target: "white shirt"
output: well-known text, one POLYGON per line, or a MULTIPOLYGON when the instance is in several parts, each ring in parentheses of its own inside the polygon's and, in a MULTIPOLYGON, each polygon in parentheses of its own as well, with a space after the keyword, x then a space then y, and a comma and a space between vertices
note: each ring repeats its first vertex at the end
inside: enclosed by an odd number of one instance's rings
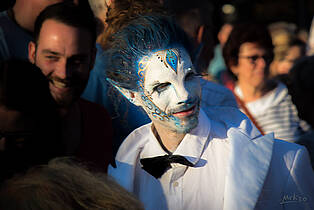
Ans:
POLYGON ((313 171, 310 165, 306 149, 301 146, 282 141, 274 141, 272 134, 262 136, 246 117, 238 109, 230 107, 212 107, 206 110, 207 117, 201 109, 198 126, 186 135, 174 153, 184 156, 196 166, 188 167, 178 164, 172 164, 173 168, 169 169, 161 178, 156 179, 141 168, 140 158, 147 158, 167 154, 162 149, 151 130, 151 124, 144 125, 132 132, 122 144, 116 157, 117 169, 109 166, 108 173, 114 177, 118 183, 131 192, 135 194, 144 205, 145 209, 168 210, 191 209, 195 210, 212 209, 237 210, 250 209, 268 209, 272 210, 285 209, 314 209, 314 192, 313 171), (282 204, 283 195, 295 195, 310 199, 305 202, 289 202, 282 204))
POLYGON ((138 159, 167 155, 158 142, 151 129, 151 123, 143 126, 132 132, 122 144, 116 157, 117 169, 109 167, 109 174, 116 178, 119 183, 128 190, 136 195, 143 203, 146 209, 169 209, 173 210, 180 209, 223 209, 223 200, 226 171, 230 147, 227 138, 217 138, 215 132, 211 130, 211 123, 203 111, 200 110, 199 122, 198 126, 186 135, 178 147, 173 153, 173 155, 182 155, 196 166, 190 167, 176 163, 172 164, 172 168, 167 171, 161 178, 157 179, 142 169, 138 159), (123 179, 120 179, 122 174, 119 169, 123 168, 127 165, 134 168, 134 180, 129 183, 123 183, 123 179))
MULTIPOLYGON (((303 130, 308 130, 309 126, 303 121, 299 119, 296 107, 292 102, 291 98, 285 85, 281 83, 279 83, 276 88, 271 91, 259 99, 248 103, 246 103, 247 108, 253 116, 257 122, 266 134, 269 133, 274 132, 276 138, 281 139, 292 142, 296 142, 300 136, 304 133, 303 130)), ((241 98, 243 97, 242 91, 238 85, 235 89, 235 93, 241 98)))

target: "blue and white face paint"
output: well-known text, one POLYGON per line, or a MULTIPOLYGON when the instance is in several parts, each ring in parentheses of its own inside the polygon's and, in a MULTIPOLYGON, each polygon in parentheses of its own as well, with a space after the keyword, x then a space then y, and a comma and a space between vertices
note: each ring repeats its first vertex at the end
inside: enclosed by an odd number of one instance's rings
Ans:
POLYGON ((189 56, 185 49, 181 48, 171 48, 154 52, 149 56, 145 56, 138 61, 139 91, 136 95, 137 104, 141 105, 154 123, 158 123, 173 131, 180 133, 186 133, 197 126, 201 92, 200 83, 189 56))

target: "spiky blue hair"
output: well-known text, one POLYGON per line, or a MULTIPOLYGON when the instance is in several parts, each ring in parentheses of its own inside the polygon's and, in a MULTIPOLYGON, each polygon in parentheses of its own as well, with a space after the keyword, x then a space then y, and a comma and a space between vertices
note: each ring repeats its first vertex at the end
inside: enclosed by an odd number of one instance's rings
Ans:
MULTIPOLYGON (((156 51, 176 47, 183 47, 189 54, 192 50, 189 39, 182 29, 173 22, 169 17, 158 15, 153 15, 145 16, 141 16, 133 20, 125 27, 111 37, 112 42, 111 42, 110 47, 106 52, 107 66, 106 71, 107 77, 119 86, 131 90, 138 90, 137 83, 138 79, 137 72, 138 68, 137 66, 138 62, 142 57, 147 56, 156 51)), ((191 53, 190 55, 193 61, 191 53)))

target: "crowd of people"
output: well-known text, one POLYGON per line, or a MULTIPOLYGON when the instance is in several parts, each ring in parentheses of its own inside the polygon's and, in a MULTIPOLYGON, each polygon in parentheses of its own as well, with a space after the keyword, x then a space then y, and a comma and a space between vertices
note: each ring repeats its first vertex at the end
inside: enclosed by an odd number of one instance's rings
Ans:
POLYGON ((219 42, 215 47, 214 24, 209 15, 213 12, 209 1, 167 0, 66 0, 41 1, 35 0, 16 0, 13 6, 0 14, 0 208, 16 210, 63 209, 288 209, 314 209, 314 113, 311 109, 314 101, 312 76, 314 57, 306 54, 306 42, 290 32, 285 34, 286 45, 277 39, 280 33, 272 27, 252 22, 225 22, 217 35, 219 42))

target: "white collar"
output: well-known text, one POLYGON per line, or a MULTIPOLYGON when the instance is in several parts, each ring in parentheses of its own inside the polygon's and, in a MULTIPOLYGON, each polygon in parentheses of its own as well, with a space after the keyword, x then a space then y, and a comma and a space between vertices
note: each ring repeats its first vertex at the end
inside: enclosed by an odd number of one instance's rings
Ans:
MULTIPOLYGON (((199 117, 199 121, 197 127, 193 129, 190 133, 187 133, 179 145, 173 153, 173 155, 180 155, 185 157, 189 161, 194 164, 198 162, 203 152, 204 147, 209 139, 209 135, 211 126, 210 121, 201 108, 200 110, 199 117)), ((162 156, 167 154, 162 148, 152 131, 151 128, 152 123, 150 123, 149 129, 149 140, 144 146, 140 154, 140 158, 149 158, 158 156, 162 156)))

